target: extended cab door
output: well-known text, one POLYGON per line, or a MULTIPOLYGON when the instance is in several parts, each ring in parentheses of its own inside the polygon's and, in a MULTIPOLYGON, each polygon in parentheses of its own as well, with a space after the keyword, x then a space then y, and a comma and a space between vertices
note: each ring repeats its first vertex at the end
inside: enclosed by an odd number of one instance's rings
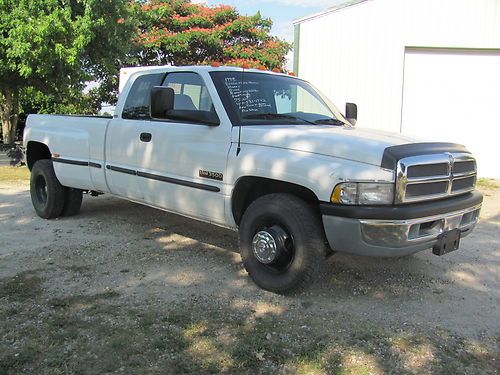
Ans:
POLYGON ((112 120, 109 126, 106 142, 106 174, 110 191, 114 194, 135 200, 144 200, 144 195, 137 176, 137 170, 143 165, 148 141, 148 135, 150 119, 149 109, 150 103, 150 94, 152 87, 160 85, 165 75, 164 73, 139 75, 131 84, 122 112, 119 117, 112 120))
MULTIPOLYGON (((193 121, 156 120, 145 123, 144 131, 151 134, 151 139, 145 146, 138 175, 139 185, 144 195, 144 200, 154 205, 190 216, 224 224, 224 173, 230 144, 231 126, 228 121, 221 121, 220 126, 212 126, 193 121)), ((208 76, 204 79, 201 75, 193 72, 171 72, 166 75, 163 85, 173 88, 175 93, 174 100, 174 110, 203 111, 223 112, 222 105, 216 94, 215 88, 208 76)))

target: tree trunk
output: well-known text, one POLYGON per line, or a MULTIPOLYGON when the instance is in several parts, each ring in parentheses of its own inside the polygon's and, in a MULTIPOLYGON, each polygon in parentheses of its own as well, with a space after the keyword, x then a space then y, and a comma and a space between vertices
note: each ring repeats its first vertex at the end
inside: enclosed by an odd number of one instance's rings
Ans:
POLYGON ((19 98, 17 90, 13 90, 6 88, 2 91, 3 97, 1 101, 0 113, 0 117, 2 128, 2 135, 4 144, 10 144, 14 142, 17 131, 19 114, 19 98))

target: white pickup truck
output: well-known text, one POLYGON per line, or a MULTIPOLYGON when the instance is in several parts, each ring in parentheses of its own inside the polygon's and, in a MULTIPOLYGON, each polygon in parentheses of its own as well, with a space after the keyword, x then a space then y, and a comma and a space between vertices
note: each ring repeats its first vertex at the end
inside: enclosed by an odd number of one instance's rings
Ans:
POLYGON ((476 189, 476 162, 464 146, 448 143, 419 143, 402 135, 356 128, 357 106, 348 102, 345 116, 325 97, 304 80, 278 73, 230 67, 197 66, 193 67, 154 67, 132 74, 121 94, 113 117, 34 115, 28 117, 24 140, 27 164, 31 172, 31 198, 37 214, 47 219, 76 214, 80 209, 83 191, 94 195, 105 193, 239 231, 242 260, 251 278, 262 288, 279 293, 291 292, 305 287, 316 278, 326 257, 336 251, 371 256, 402 256, 432 248, 435 254, 441 255, 457 249, 461 238, 469 234, 477 222, 483 197, 476 189))

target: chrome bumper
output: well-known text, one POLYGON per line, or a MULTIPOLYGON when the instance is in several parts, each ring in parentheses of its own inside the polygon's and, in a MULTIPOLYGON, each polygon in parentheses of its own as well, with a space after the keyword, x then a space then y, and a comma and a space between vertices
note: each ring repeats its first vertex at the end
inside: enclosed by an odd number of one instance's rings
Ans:
POLYGON ((468 208, 453 212, 438 215, 407 220, 394 220, 356 219, 333 216, 323 215, 323 222, 327 238, 332 249, 336 251, 368 256, 399 256, 408 255, 423 250, 431 248, 437 243, 439 234, 454 229, 460 229, 463 237, 470 233, 478 221, 481 204, 468 208))

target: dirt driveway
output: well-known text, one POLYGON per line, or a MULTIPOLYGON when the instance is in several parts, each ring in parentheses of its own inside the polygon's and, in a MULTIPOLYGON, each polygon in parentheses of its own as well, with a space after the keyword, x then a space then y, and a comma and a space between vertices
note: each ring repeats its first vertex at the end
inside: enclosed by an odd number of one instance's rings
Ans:
POLYGON ((439 258, 427 252, 400 259, 374 259, 337 254, 328 260, 328 277, 304 294, 292 297, 277 296, 259 289, 250 281, 241 264, 236 233, 106 196, 95 198, 85 197, 80 216, 50 221, 39 219, 32 209, 26 182, 2 182, 0 188, 0 374, 35 373, 253 373, 375 374, 390 373, 494 374, 500 372, 500 190, 487 190, 480 223, 473 234, 463 240, 460 251, 439 258))

